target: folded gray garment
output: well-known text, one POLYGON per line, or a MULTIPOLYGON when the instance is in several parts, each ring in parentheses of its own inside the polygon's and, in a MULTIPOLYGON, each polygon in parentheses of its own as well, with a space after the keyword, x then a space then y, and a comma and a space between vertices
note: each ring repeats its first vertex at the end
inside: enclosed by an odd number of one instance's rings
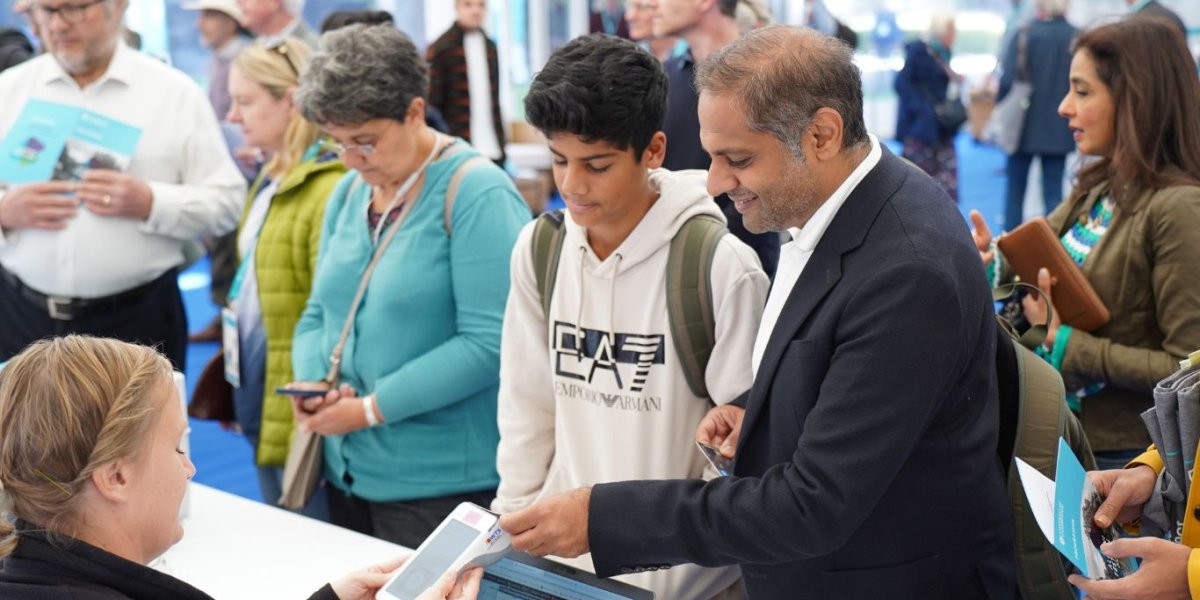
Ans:
POLYGON ((1194 463, 1200 441, 1200 372, 1196 372, 1186 379, 1187 384, 1179 389, 1177 396, 1178 400, 1181 441, 1181 449, 1186 481, 1185 489, 1189 489, 1193 479, 1194 463))
POLYGON ((1176 372, 1159 383, 1154 390, 1155 407, 1142 413, 1141 417, 1164 462, 1164 467, 1152 496, 1143 508, 1143 535, 1154 535, 1179 541, 1186 505, 1186 496, 1192 480, 1192 471, 1198 443, 1200 439, 1200 367, 1190 367, 1176 372))
POLYGON ((1164 470, 1159 476, 1153 493, 1143 508, 1140 535, 1158 537, 1169 539, 1177 543, 1181 543, 1182 526, 1187 501, 1185 489, 1164 470))

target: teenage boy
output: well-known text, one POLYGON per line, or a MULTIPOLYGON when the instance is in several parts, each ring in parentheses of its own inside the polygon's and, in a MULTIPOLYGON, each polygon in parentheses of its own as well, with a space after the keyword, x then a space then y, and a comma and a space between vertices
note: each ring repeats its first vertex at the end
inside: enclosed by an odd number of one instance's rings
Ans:
MULTIPOLYGON (((710 407, 729 402, 748 390, 752 382, 751 353, 769 282, 752 250, 724 229, 722 214, 707 192, 705 171, 670 172, 660 169, 668 141, 662 130, 668 78, 656 58, 630 41, 599 35, 577 38, 553 54, 535 80, 524 103, 528 121, 545 134, 554 159, 553 174, 566 203, 557 253, 539 252, 539 230, 556 221, 547 216, 523 229, 512 256, 512 284, 503 328, 499 428, 498 470, 502 478, 493 508, 506 513, 576 487, 623 480, 701 477, 706 462, 694 443, 697 427, 710 407), (680 307, 703 304, 711 309, 711 354, 699 371, 687 365, 695 350, 678 330, 680 307), (687 254, 711 284, 673 292, 667 263, 687 254), (692 232, 690 223, 716 218, 714 243, 703 253, 690 244, 673 244, 680 231, 692 232)), ((652 590, 661 598, 710 599, 736 584, 737 570, 683 565, 670 569, 627 576, 629 582, 652 590)), ((590 556, 572 564, 592 570, 590 556)))

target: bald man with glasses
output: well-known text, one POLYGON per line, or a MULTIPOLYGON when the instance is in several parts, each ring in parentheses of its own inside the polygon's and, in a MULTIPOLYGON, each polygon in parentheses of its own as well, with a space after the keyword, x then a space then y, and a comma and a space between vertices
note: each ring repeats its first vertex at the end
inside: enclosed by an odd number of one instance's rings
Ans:
POLYGON ((182 370, 186 351, 186 318, 176 280, 185 244, 203 235, 219 235, 235 228, 245 193, 245 182, 229 156, 207 96, 186 75, 121 44, 122 23, 128 0, 38 0, 27 8, 48 48, 47 53, 0 74, 0 138, 8 136, 29 100, 41 100, 83 109, 141 130, 126 169, 86 169, 79 179, 20 183, 0 180, 0 361, 6 360, 34 340, 69 333, 84 333, 157 346, 182 370))

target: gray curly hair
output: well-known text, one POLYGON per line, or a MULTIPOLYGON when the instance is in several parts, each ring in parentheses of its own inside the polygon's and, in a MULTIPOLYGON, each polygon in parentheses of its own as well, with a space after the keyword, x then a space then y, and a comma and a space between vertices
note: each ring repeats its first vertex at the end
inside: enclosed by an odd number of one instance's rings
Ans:
POLYGON ((302 74, 294 99, 305 118, 318 124, 355 125, 382 118, 403 121, 414 98, 426 98, 429 80, 426 62, 408 36, 391 25, 367 25, 357 24, 323 34, 317 51, 310 60, 308 69, 302 74))

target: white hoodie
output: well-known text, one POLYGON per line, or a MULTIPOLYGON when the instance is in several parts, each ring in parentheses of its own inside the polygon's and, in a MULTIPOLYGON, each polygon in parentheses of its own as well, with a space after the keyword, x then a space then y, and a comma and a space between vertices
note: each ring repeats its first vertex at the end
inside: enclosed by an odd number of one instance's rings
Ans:
MULTIPOLYGON (((498 420, 501 437, 497 458, 501 482, 492 509, 502 513, 518 510, 545 498, 579 487, 624 480, 702 477, 706 463, 694 444, 696 427, 713 403, 691 392, 669 329, 665 279, 670 241, 686 220, 701 213, 724 217, 705 189, 705 171, 652 171, 651 183, 661 195, 633 231, 607 259, 600 261, 587 242, 586 231, 564 214, 566 231, 548 320, 544 315, 532 263, 532 222, 521 233, 511 258, 512 283, 503 326, 498 420), (576 350, 581 335, 587 340, 582 353, 576 350)), ((730 234, 720 240, 711 270, 716 342, 704 377, 713 402, 723 405, 749 389, 752 383, 751 354, 769 283, 754 252, 730 234)), ((738 578, 736 567, 714 569, 682 564, 668 570, 623 576, 622 580, 654 591, 659 598, 709 599, 738 578)), ((590 554, 568 563, 593 571, 590 554)))

